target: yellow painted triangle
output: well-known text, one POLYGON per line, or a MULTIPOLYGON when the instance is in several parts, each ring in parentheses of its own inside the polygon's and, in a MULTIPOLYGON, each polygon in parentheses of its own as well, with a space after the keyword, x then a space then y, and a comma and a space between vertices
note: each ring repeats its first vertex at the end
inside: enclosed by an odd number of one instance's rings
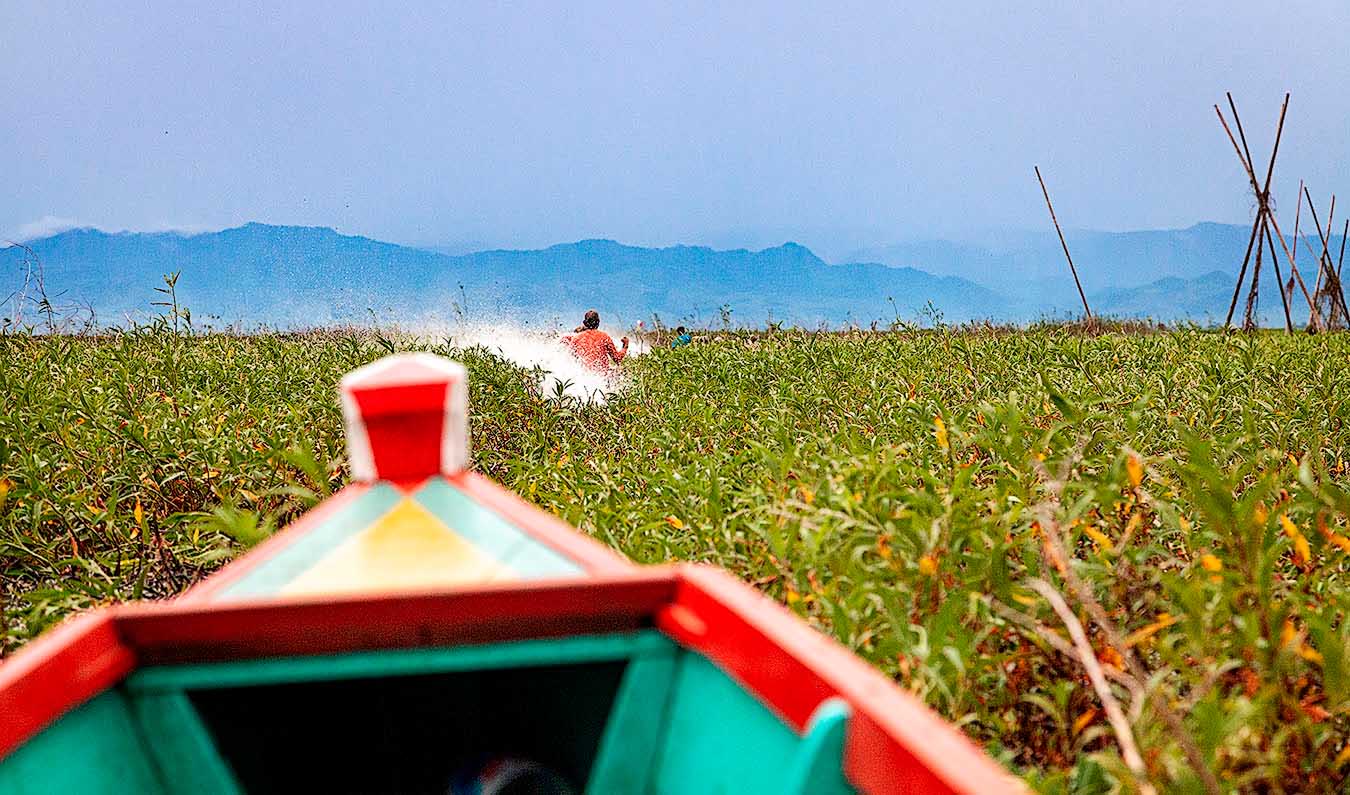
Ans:
POLYGON ((446 527, 443 523, 413 500, 405 498, 375 524, 342 543, 283 587, 278 593, 290 595, 312 595, 428 588, 515 578, 512 573, 446 527))

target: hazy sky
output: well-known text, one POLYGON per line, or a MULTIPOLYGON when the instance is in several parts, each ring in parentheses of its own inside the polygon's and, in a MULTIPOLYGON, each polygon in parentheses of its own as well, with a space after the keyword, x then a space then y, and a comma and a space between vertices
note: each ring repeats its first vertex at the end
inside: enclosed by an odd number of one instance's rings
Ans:
POLYGON ((249 220, 333 226, 342 231, 410 243, 473 241, 517 247, 599 236, 637 243, 697 242, 762 244, 789 238, 840 246, 1004 227, 1040 228, 1049 224, 1031 166, 1041 164, 1065 225, 1108 229, 1186 226, 1198 220, 1241 221, 1251 214, 1242 173, 1211 107, 1233 89, 1258 158, 1264 163, 1283 91, 1294 92, 1276 177, 1286 205, 1303 176, 1320 196, 1339 189, 1350 199, 1350 3, 1345 0, 1134 2, 976 0, 923 3, 392 3, 65 3, 0 0, 0 235, 71 222, 113 229, 218 228, 249 220))

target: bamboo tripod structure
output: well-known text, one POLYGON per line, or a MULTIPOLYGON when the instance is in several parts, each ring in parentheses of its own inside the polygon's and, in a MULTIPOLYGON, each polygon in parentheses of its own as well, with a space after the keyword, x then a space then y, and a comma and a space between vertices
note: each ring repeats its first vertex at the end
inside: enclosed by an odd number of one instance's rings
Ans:
POLYGON ((1270 190, 1274 167, 1280 144, 1290 96, 1287 92, 1282 105, 1264 184, 1258 182, 1254 163, 1232 94, 1228 92, 1227 99, 1238 133, 1236 137, 1218 104, 1213 107, 1243 167, 1257 203, 1257 213, 1225 321, 1225 329, 1229 328, 1249 265, 1254 265, 1243 320, 1243 330, 1255 330, 1260 276, 1264 250, 1269 249, 1284 313, 1287 332, 1293 333, 1292 317, 1289 304, 1295 283, 1299 288, 1309 308, 1308 332, 1316 332, 1345 324, 1350 318, 1346 308, 1338 270, 1330 265, 1331 216, 1324 233, 1306 186, 1300 184, 1299 211, 1296 215, 1294 252, 1290 250, 1270 203, 1270 190), (1296 263, 1299 217, 1305 196, 1324 245, 1318 264, 1318 278, 1314 291, 1310 293, 1296 263), (1290 280, 1286 286, 1280 272, 1279 259, 1274 243, 1277 238, 1290 269, 1290 280), (1321 307, 1326 307, 1328 316, 1324 319, 1321 307), (1254 264, 1252 258, 1253 248, 1256 254, 1254 264))
MULTIPOLYGON (((1336 198, 1334 194, 1331 198, 1327 225, 1324 233, 1321 225, 1309 190, 1304 185, 1303 194, 1307 201, 1322 244, 1322 250, 1319 260, 1318 278, 1314 292, 1314 301, 1320 310, 1326 311, 1326 328, 1345 328, 1350 320, 1350 313, 1347 309, 1338 267, 1333 267, 1331 260, 1330 245, 1336 198)), ((1345 241, 1343 236, 1341 254, 1341 264, 1343 264, 1345 241)))

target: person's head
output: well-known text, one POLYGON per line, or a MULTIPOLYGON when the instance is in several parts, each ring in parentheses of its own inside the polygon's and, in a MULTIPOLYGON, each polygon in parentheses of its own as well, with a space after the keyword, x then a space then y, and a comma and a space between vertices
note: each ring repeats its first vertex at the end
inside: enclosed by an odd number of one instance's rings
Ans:
POLYGON ((675 330, 677 335, 684 335, 686 332, 686 328, 683 326, 678 326, 675 330))
POLYGON ((593 309, 587 311, 584 316, 583 322, 581 326, 577 328, 577 332, 598 329, 600 322, 600 318, 599 313, 593 309))

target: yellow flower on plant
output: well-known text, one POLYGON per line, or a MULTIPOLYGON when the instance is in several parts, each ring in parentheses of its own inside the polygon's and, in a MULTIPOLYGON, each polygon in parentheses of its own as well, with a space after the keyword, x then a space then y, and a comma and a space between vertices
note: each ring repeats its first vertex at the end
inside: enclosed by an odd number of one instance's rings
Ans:
POLYGON ((1281 648, 1290 646, 1298 637, 1297 631, 1293 621, 1287 618, 1283 623, 1281 630, 1280 641, 1281 648))
POLYGON ((1200 561, 1203 568, 1207 571, 1214 573, 1219 572, 1223 570, 1223 563, 1218 557, 1212 554, 1207 553, 1201 556, 1200 561))
POLYGON ((1105 551, 1110 552, 1114 550, 1114 546, 1110 538, 1100 530, 1096 528, 1093 524, 1089 523, 1084 526, 1084 532, 1101 548, 1105 551))
POLYGON ((927 577, 931 577, 935 575, 937 571, 937 559, 932 553, 923 555, 919 560, 918 565, 920 573, 927 577))
POLYGON ((1317 524, 1318 528, 1321 533, 1330 543, 1339 548, 1344 552, 1350 553, 1350 539, 1331 530, 1327 524, 1325 516, 1319 514, 1317 524))
POLYGON ((1125 647, 1130 648, 1151 637, 1158 632, 1176 623, 1179 619, 1166 612, 1160 612, 1154 622, 1130 634, 1125 641, 1125 647))
POLYGON ((1311 561, 1311 549, 1306 537, 1288 517, 1287 515, 1282 513, 1279 518, 1280 523, 1285 533, 1292 539, 1294 547, 1294 557, 1296 564, 1302 567, 1309 565, 1311 561))
POLYGON ((1125 461, 1128 478, 1132 488, 1138 489, 1142 482, 1144 472, 1142 463, 1138 455, 1130 454, 1125 461))
POLYGON ((1311 553, 1310 546, 1305 536, 1301 535, 1294 539, 1295 551, 1295 561, 1301 566, 1308 566, 1311 562, 1311 553))
POLYGON ((1095 720, 1099 711, 1095 708, 1088 708, 1075 720, 1072 729, 1072 734, 1076 736, 1095 720))
POLYGON ((935 416, 934 421, 934 433, 938 446, 944 450, 949 450, 949 442, 947 428, 941 416, 935 416))

